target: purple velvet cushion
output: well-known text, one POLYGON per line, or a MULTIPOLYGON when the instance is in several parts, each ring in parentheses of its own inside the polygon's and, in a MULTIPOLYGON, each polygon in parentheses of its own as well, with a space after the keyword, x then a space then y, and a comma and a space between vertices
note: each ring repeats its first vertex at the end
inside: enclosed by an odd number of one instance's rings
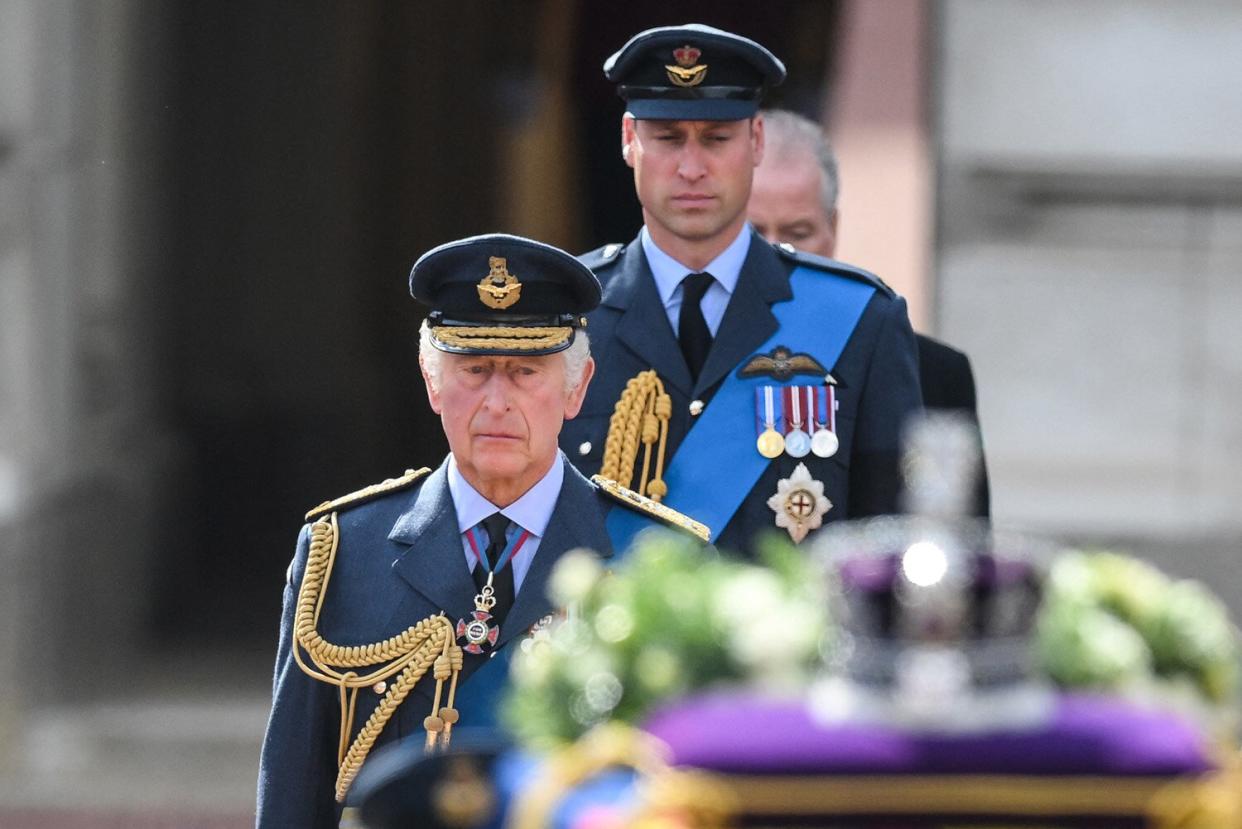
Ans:
POLYGON ((683 700, 652 715, 644 728, 671 746, 674 764, 736 774, 964 774, 1165 776, 1200 773, 1213 768, 1202 736, 1188 723, 1172 715, 1102 696, 1066 695, 1059 698, 1052 719, 1035 730, 969 735, 914 734, 879 725, 816 723, 801 701, 768 699, 750 694, 720 692, 683 700))

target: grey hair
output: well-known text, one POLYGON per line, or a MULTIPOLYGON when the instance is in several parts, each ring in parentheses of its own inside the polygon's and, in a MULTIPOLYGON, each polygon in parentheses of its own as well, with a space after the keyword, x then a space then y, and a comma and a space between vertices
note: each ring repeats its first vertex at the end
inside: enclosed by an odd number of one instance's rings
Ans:
MULTIPOLYGON (((579 330, 575 333, 573 341, 568 348, 558 353, 565 358, 565 392, 569 393, 577 389, 583 380, 587 363, 590 357, 589 339, 585 331, 579 330)), ((429 323, 424 319, 419 330, 419 348, 420 362, 427 375, 433 390, 438 391, 442 373, 442 352, 432 344, 429 323)))
POLYGON ((810 154, 821 170, 821 200, 826 212, 830 216, 835 211, 839 193, 838 163, 834 152, 824 133, 821 125, 795 112, 778 109, 763 110, 765 126, 765 157, 774 161, 790 159, 800 152, 806 152, 810 154))

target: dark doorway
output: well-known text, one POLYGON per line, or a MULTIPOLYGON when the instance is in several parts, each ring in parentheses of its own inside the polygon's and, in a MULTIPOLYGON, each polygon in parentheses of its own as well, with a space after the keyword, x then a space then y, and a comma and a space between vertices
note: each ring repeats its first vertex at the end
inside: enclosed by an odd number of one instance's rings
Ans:
POLYGON ((766 44, 789 63, 791 79, 774 100, 817 116, 836 4, 809 0, 756 6, 750 3, 685 4, 641 0, 625 3, 327 2, 311 4, 179 4, 171 11, 160 106, 162 175, 167 183, 160 273, 152 289, 159 406, 176 439, 174 473, 159 496, 164 516, 158 549, 152 551, 151 637, 156 647, 232 645, 270 652, 274 647, 281 586, 303 512, 320 502, 418 465, 436 465, 447 451, 438 422, 427 407, 417 368, 416 331, 423 312, 407 297, 405 275, 419 253, 446 240, 503 228, 497 206, 507 178, 498 150, 509 124, 540 90, 533 68, 539 47, 573 50, 570 103, 575 152, 565 160, 580 176, 575 238, 547 239, 578 251, 632 237, 641 222, 628 171, 619 158, 620 102, 600 75, 602 60, 640 28, 696 20, 737 30, 766 44), (541 44, 535 18, 541 14, 571 14, 571 43, 541 44))

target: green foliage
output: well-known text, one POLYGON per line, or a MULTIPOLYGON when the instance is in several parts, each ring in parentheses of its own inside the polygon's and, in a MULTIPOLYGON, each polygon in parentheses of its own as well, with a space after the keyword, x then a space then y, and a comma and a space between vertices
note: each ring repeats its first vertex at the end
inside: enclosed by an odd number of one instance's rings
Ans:
MULTIPOLYGON (((561 557, 549 585, 554 603, 569 609, 567 617, 524 643, 514 658, 511 687, 502 715, 516 736, 529 747, 544 748, 574 740, 592 726, 607 719, 636 724, 660 703, 722 682, 793 690, 805 685, 833 644, 824 574, 816 572, 803 552, 775 533, 760 544, 758 565, 723 559, 680 535, 646 534, 611 573, 594 557, 582 551, 561 557)), ((1207 588, 1193 581, 1174 581, 1141 560, 1113 553, 1092 552, 1062 554, 1051 566, 1038 622, 1036 647, 1045 673, 1060 686, 1144 695, 1157 691, 1168 701, 1223 716, 1239 697, 1241 648, 1224 606, 1207 588)))
POLYGON ((1174 685, 1186 683, 1210 705, 1223 705, 1235 700, 1239 690, 1240 649, 1237 635, 1220 600, 1200 583, 1188 580, 1173 581, 1151 565, 1131 557, 1105 552, 1065 554, 1052 565, 1039 625, 1039 650, 1045 671, 1056 681, 1064 686, 1122 690, 1153 675, 1174 685))
POLYGON ((763 548, 764 567, 722 559, 679 535, 646 533, 613 573, 605 573, 593 556, 570 552, 558 563, 550 584, 553 600, 569 609, 568 617, 528 643, 514 658, 512 688, 503 712, 510 729, 527 745, 545 747, 574 739, 594 724, 607 719, 635 723, 659 702, 721 682, 740 682, 790 688, 803 683, 817 663, 828 620, 824 594, 804 555, 788 544, 768 543, 763 548))

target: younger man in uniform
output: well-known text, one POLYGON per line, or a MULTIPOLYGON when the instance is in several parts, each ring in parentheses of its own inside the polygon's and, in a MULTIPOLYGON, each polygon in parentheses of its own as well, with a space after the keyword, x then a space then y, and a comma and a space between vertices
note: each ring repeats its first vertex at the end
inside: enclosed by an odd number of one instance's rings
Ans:
POLYGON ((902 427, 921 406, 913 337, 904 301, 867 272, 765 242, 745 222, 752 176, 764 153, 764 121, 757 108, 765 88, 782 82, 786 69, 767 49, 748 39, 707 26, 694 24, 643 31, 607 60, 603 69, 628 105, 621 122, 622 158, 632 168, 646 226, 629 246, 611 244, 581 258, 604 283, 601 306, 587 317, 600 369, 577 419, 562 431, 561 446, 582 471, 618 478, 713 527, 717 546, 749 555, 760 532, 779 527, 797 542, 827 521, 896 512, 902 427))

